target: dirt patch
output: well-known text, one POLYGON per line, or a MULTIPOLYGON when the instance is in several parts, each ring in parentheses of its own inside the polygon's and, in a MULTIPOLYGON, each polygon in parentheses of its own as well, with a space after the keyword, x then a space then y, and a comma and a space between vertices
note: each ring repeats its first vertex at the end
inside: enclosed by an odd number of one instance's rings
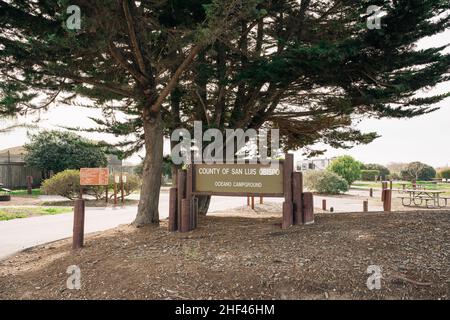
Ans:
POLYGON ((0 262, 0 299, 185 299, 347 299, 449 299, 450 287, 450 227, 450 212, 419 212, 352 214, 318 214, 314 225, 292 227, 287 230, 281 230, 278 205, 264 204, 256 212, 243 207, 226 214, 220 213, 200 218, 198 230, 184 234, 167 232, 166 221, 159 227, 134 228, 130 226, 123 226, 109 231, 88 236, 84 250, 71 252, 69 239, 34 248, 0 262), (67 269, 72 264, 81 268, 82 289, 78 291, 66 289, 67 269), (382 268, 381 289, 370 291, 367 287, 367 267, 375 264, 382 268))
POLYGON ((12 195, 11 197, 11 201, 0 202, 0 206, 25 206, 40 205, 41 201, 39 198, 31 196, 16 196, 12 195))

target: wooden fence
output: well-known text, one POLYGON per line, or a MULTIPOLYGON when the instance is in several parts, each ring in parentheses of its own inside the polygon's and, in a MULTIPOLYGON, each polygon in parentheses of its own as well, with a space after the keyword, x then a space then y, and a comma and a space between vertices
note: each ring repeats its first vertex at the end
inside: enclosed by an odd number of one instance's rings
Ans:
POLYGON ((24 163, 16 163, 13 162, 9 163, 0 163, 0 183, 2 183, 5 188, 15 189, 20 188, 27 188, 27 176, 33 176, 33 186, 39 186, 41 183, 43 178, 43 174, 41 170, 36 168, 26 167, 24 163))

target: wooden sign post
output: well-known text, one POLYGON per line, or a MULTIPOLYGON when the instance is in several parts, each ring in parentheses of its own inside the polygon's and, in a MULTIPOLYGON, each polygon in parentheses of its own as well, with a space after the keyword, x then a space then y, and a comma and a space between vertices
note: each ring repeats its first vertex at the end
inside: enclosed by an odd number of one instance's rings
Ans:
MULTIPOLYGON (((169 230, 185 232, 192 230, 197 227, 198 213, 198 206, 197 195, 213 195, 247 197, 247 205, 254 208, 255 196, 259 196, 261 204, 263 197, 284 197, 282 227, 287 228, 295 224, 313 223, 313 202, 309 203, 307 216, 305 216, 304 205, 303 180, 300 172, 293 173, 293 154, 286 154, 285 160, 281 160, 277 165, 256 163, 220 164, 193 164, 188 166, 187 170, 179 170, 177 174, 177 187, 170 190, 169 230)), ((307 200, 312 201, 312 193, 307 200)))
POLYGON ((84 243, 84 235, 85 213, 85 201, 82 197, 82 193, 83 186, 108 186, 109 178, 109 172, 108 168, 81 168, 80 171, 80 199, 75 200, 74 207, 73 239, 72 248, 77 249, 82 248, 84 243))

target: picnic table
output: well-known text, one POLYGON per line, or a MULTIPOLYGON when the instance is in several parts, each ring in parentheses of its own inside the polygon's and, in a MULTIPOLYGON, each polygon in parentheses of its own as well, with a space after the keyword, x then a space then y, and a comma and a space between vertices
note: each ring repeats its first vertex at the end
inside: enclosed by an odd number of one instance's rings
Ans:
POLYGON ((402 205, 407 206, 411 206, 418 207, 425 206, 428 208, 445 208, 450 200, 450 198, 440 196, 447 192, 443 190, 416 189, 406 189, 401 192, 407 195, 399 197, 402 201, 402 205))

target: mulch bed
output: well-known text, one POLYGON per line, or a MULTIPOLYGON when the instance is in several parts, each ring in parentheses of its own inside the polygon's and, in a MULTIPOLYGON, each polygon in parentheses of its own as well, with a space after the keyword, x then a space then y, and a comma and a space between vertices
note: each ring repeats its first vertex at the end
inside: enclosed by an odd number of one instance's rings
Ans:
POLYGON ((88 235, 84 249, 72 253, 69 239, 30 249, 0 262, 0 299, 450 299, 450 211, 350 214, 317 214, 313 225, 292 227, 286 231, 280 228, 280 215, 276 205, 267 204, 255 213, 245 207, 230 213, 201 217, 198 230, 184 234, 167 232, 166 222, 162 222, 160 227, 135 228, 130 226, 123 226, 101 233, 88 235), (369 265, 379 265, 382 269, 381 290, 368 290, 366 283, 369 276, 366 271, 369 265), (66 289, 67 269, 72 264, 81 268, 81 290, 66 289))

